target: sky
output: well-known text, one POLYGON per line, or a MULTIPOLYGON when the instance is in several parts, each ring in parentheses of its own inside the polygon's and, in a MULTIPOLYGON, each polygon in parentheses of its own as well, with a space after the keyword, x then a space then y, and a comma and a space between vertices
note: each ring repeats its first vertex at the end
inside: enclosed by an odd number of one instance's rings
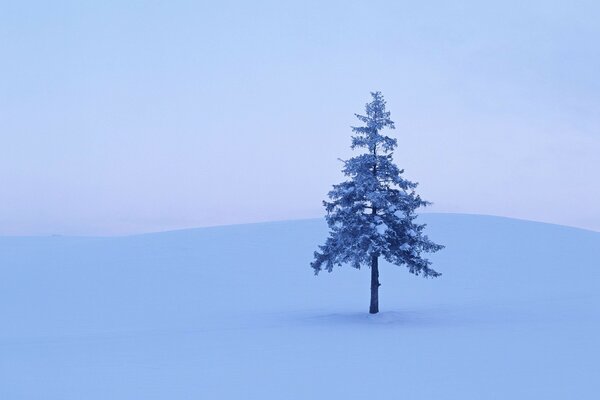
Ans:
POLYGON ((419 194, 435 204, 427 211, 491 214, 574 226, 600 231, 600 24, 600 3, 593 1, 422 1, 126 1, 0 1, 0 235, 118 235, 216 225, 320 217, 324 215, 322 203, 332 185, 343 179, 340 159, 350 158, 350 126, 358 124, 353 113, 362 113, 370 91, 382 90, 397 127, 389 133, 399 141, 395 159, 407 178, 419 182, 419 194))

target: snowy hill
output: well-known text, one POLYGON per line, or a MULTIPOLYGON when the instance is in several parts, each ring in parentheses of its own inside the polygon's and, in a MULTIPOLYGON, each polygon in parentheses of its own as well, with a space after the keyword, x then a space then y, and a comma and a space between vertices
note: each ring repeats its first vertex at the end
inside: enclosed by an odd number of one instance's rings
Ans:
POLYGON ((429 236, 447 248, 431 257, 442 277, 434 280, 414 277, 401 267, 381 265, 380 315, 368 315, 369 271, 342 268, 314 277, 309 266, 313 252, 326 236, 324 220, 307 220, 198 229, 116 238, 0 237, 0 399, 305 399, 309 398, 438 399, 596 399, 598 395, 600 316, 600 233, 559 226, 493 217, 449 214, 426 214, 420 218, 429 224, 429 236))

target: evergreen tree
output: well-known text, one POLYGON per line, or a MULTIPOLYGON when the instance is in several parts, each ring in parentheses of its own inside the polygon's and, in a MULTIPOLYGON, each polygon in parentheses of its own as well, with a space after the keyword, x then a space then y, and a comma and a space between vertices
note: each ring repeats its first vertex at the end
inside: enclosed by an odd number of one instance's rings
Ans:
POLYGON ((330 231, 325 244, 319 247, 311 266, 317 275, 323 268, 330 273, 335 265, 348 264, 358 269, 362 266, 371 266, 371 292, 370 313, 378 313, 379 268, 378 263, 380 257, 395 265, 405 265, 412 274, 435 278, 441 274, 430 268, 431 262, 420 254, 439 251, 443 246, 434 243, 424 233, 425 224, 417 224, 415 210, 430 203, 423 200, 414 192, 417 184, 402 178, 403 171, 394 164, 392 156, 398 140, 381 134, 384 128, 395 129, 382 94, 374 92, 370 103, 366 104, 366 116, 354 114, 365 126, 353 127, 352 149, 364 149, 363 153, 344 162, 343 173, 350 179, 334 186, 328 195, 331 201, 323 201, 327 213, 326 218, 330 231))

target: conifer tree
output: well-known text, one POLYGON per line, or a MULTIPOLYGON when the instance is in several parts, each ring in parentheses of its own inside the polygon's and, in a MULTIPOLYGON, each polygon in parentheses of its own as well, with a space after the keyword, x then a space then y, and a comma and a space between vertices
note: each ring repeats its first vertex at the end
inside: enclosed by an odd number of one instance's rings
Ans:
POLYGON ((335 265, 347 264, 358 269, 362 266, 369 266, 371 270, 371 297, 369 313, 378 313, 379 265, 380 257, 392 264, 408 267, 409 272, 426 277, 436 277, 441 275, 430 267, 431 262, 421 254, 439 251, 443 246, 434 243, 423 233, 426 225, 416 223, 416 210, 431 203, 421 199, 415 192, 417 184, 402 178, 403 171, 394 164, 392 156, 398 140, 380 133, 384 128, 395 129, 394 123, 390 118, 390 112, 386 111, 386 102, 380 92, 374 92, 370 103, 366 104, 365 115, 354 114, 365 126, 353 127, 352 149, 364 149, 363 153, 344 161, 343 173, 350 179, 334 186, 328 194, 330 201, 323 201, 327 214, 326 218, 330 231, 325 243, 315 253, 311 266, 317 275, 323 268, 330 273, 335 265))

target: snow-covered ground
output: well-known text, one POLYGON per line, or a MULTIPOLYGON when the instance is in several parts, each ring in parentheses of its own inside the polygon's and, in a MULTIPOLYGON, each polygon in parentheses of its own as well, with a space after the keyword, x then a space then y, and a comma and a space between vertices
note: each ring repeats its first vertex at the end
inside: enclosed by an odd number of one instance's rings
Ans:
POLYGON ((600 234, 566 227, 493 217, 443 214, 424 214, 431 238, 447 248, 431 257, 442 278, 427 280, 410 275, 403 267, 381 265, 380 315, 368 316, 369 271, 342 268, 314 277, 309 265, 314 251, 327 235, 324 220, 307 220, 198 229, 118 238, 0 237, 0 400, 33 399, 319 399, 597 399, 600 394, 600 234))

